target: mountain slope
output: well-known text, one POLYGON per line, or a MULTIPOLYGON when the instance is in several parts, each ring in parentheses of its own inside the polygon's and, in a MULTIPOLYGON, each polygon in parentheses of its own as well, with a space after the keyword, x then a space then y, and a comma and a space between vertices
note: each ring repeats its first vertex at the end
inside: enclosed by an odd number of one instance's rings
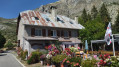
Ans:
POLYGON ((57 8, 57 13, 61 15, 64 15, 70 17, 74 19, 75 16, 80 16, 81 15, 84 8, 86 9, 89 14, 91 10, 93 5, 95 5, 97 8, 99 10, 102 4, 105 3, 107 6, 108 10, 110 14, 110 16, 112 19, 112 23, 114 23, 117 13, 117 10, 119 10, 119 0, 60 0, 54 3, 49 4, 42 6, 38 9, 35 10, 39 11, 43 11, 43 7, 45 11, 51 12, 50 7, 51 6, 56 6, 57 8))
POLYGON ((17 22, 16 24, 16 19, 10 19, 0 18, 0 31, 2 34, 2 36, 3 34, 8 41, 9 39, 13 42, 17 41, 16 40, 16 26, 17 22))

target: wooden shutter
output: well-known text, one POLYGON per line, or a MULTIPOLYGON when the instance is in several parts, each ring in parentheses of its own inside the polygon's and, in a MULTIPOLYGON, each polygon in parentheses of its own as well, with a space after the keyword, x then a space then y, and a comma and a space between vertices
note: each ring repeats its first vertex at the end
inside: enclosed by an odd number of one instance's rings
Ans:
POLYGON ((61 36, 64 37, 64 31, 62 29, 61 34, 61 36))
POLYGON ((71 37, 71 31, 69 31, 69 37, 71 37))
POLYGON ((60 32, 61 31, 57 30, 57 36, 60 37, 60 32))
POLYGON ((46 36, 46 29, 42 29, 42 35, 45 36, 46 36))
POLYGON ((31 28, 31 36, 34 37, 35 35, 35 28, 31 28))
POLYGON ((48 36, 51 36, 51 30, 48 30, 48 36))

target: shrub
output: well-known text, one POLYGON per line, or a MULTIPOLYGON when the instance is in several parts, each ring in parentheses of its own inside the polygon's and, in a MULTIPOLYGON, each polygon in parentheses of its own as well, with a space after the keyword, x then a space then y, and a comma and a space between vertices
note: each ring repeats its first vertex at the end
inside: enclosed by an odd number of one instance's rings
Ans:
POLYGON ((65 55, 55 55, 57 56, 53 56, 52 59, 53 62, 58 63, 62 62, 67 56, 65 55))
POLYGON ((14 45, 12 44, 10 40, 5 44, 5 48, 6 47, 9 49, 13 49, 14 45))
POLYGON ((39 62, 40 58, 40 55, 42 55, 39 51, 36 51, 32 52, 30 57, 28 58, 27 63, 30 64, 36 63, 39 62))
POLYGON ((3 35, 2 36, 0 32, 0 48, 3 48, 6 41, 5 37, 3 35))
POLYGON ((98 67, 96 66, 97 60, 95 59, 91 59, 93 60, 87 59, 83 61, 82 60, 81 66, 84 67, 98 67))
POLYGON ((28 52, 29 51, 26 51, 22 52, 22 54, 21 59, 24 60, 25 60, 26 56, 27 58, 28 52))
POLYGON ((73 67, 79 67, 81 65, 81 61, 82 61, 81 57, 69 57, 71 58, 67 58, 65 62, 66 63, 72 66, 73 67))

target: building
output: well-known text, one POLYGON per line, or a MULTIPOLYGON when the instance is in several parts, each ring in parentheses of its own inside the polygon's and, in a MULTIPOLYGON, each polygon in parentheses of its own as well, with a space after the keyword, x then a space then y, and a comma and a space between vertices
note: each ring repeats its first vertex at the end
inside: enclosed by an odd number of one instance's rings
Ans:
POLYGON ((33 51, 37 49, 42 49, 46 46, 47 46, 52 43, 58 41, 59 43, 60 41, 64 50, 67 47, 71 47, 71 45, 75 45, 73 46, 78 47, 78 44, 82 42, 78 39, 78 33, 79 29, 83 29, 84 27, 82 25, 78 24, 78 17, 75 17, 75 20, 73 20, 67 17, 61 15, 57 15, 56 13, 56 9, 54 8, 52 8, 51 14, 49 13, 43 12, 39 12, 31 10, 24 11, 19 14, 17 25, 17 32, 18 46, 20 46, 23 50, 27 50, 29 55, 32 51, 33 51))

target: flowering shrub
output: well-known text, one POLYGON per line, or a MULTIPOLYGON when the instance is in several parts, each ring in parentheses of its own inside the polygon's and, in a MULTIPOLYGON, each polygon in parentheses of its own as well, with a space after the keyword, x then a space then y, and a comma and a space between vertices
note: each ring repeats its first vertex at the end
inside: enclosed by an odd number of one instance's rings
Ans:
POLYGON ((47 54, 46 58, 49 59, 51 59, 52 55, 53 54, 47 54))
POLYGON ((46 56, 45 54, 44 54, 40 56, 40 60, 45 60, 46 56))
POLYGON ((36 51, 32 52, 30 56, 28 58, 27 63, 30 64, 36 63, 39 62, 41 54, 39 51, 36 51))
POLYGON ((104 54, 106 55, 100 55, 101 61, 100 59, 99 65, 103 66, 107 66, 110 65, 111 61, 110 63, 110 55, 108 54, 104 54))
POLYGON ((75 52, 74 53, 78 51, 78 49, 74 47, 70 47, 71 52, 75 52))
POLYGON ((65 62, 66 63, 72 66, 73 67, 79 67, 81 65, 81 61, 82 61, 81 57, 70 57, 66 59, 65 62))
POLYGON ((119 57, 113 56, 111 58, 111 66, 114 67, 119 67, 119 57))

